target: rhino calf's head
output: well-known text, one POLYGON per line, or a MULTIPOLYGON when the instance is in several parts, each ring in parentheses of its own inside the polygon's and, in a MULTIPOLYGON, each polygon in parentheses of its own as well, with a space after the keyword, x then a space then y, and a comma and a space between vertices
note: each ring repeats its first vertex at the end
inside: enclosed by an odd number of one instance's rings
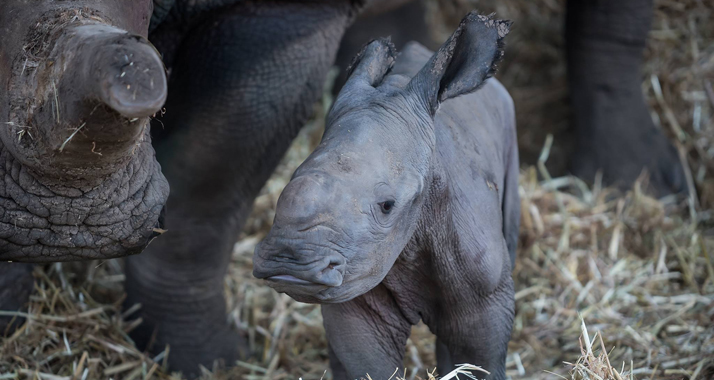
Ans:
POLYGON ((0 260, 27 261, 33 262, 112 258, 140 252, 160 230, 162 210, 168 194, 168 185, 155 158, 149 135, 149 117, 161 109, 166 99, 167 85, 163 64, 157 52, 146 39, 152 7, 151 0, 54 1, 46 0, 33 1, 5 0, 0 5, 0 22, 3 38, 0 42, 0 82, 6 87, 0 93, 0 260))
POLYGON ((508 33, 508 23, 471 13, 462 22, 456 31, 414 77, 391 71, 397 55, 389 40, 374 40, 354 60, 350 76, 329 113, 326 130, 320 145, 298 169, 279 198, 273 228, 254 253, 254 276, 267 280, 270 286, 302 302, 334 303, 347 301, 372 289, 383 280, 412 236, 427 201, 434 172, 434 157, 438 154, 433 119, 441 101, 476 90, 493 71, 496 63, 501 57, 500 41, 508 33))

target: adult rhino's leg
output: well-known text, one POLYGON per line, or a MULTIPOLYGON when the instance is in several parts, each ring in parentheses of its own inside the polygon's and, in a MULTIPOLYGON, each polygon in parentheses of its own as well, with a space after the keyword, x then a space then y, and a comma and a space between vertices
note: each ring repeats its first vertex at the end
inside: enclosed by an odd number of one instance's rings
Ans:
MULTIPOLYGON (((0 310, 5 311, 18 311, 24 308, 29 296, 33 283, 33 278, 32 274, 33 266, 30 264, 0 262, 0 310)), ((9 315, 5 316, 0 316, 0 337, 4 336, 6 332, 11 334, 15 328, 20 326, 24 322, 24 318, 9 315)))
POLYGON ((648 170, 653 190, 662 195, 685 190, 685 181, 682 168, 676 151, 661 131, 655 127, 652 121, 640 87, 642 55, 652 18, 652 0, 570 0, 567 6, 566 32, 569 80, 577 143, 571 166, 573 173, 587 180, 592 180, 598 170, 602 170, 604 182, 629 187, 644 169, 648 170))
POLYGON ((439 376, 444 376, 455 368, 456 368, 456 364, 464 364, 462 363, 454 363, 450 352, 446 344, 441 339, 437 338, 435 344, 435 354, 437 361, 438 368, 438 372, 437 372, 439 376))
POLYGON ((232 248, 255 197, 310 114, 349 18, 349 6, 340 2, 280 3, 262 1, 213 13, 192 29, 177 51, 171 68, 170 91, 160 139, 156 142, 157 155, 172 189, 165 220, 167 232, 142 254, 127 260, 127 307, 140 302, 142 307, 137 316, 145 321, 132 335, 139 346, 151 344, 150 350, 157 352, 170 345, 169 363, 172 370, 180 370, 187 374, 196 374, 199 364, 210 366, 217 359, 223 359, 230 365, 240 354, 240 338, 226 324, 223 281, 232 248))
POLYGON ((412 324, 406 319, 391 295, 384 285, 379 285, 369 292, 348 302, 322 305, 322 312, 330 353, 330 366, 335 380, 345 380, 365 378, 367 374, 374 379, 389 379, 396 372, 403 373, 403 360, 404 350, 411 331, 412 324))

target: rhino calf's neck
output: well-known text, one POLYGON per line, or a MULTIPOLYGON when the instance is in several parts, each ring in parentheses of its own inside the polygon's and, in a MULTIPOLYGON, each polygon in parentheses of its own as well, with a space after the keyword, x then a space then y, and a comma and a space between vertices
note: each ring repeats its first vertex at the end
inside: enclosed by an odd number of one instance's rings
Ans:
POLYGON ((329 114, 322 143, 300 167, 280 197, 273 228, 254 253, 254 276, 266 279, 270 286, 300 301, 321 303, 330 349, 331 368, 336 379, 358 378, 368 373, 375 378, 387 378, 399 367, 411 326, 423 320, 438 337, 437 352, 440 375, 452 370, 454 364, 471 363, 491 371, 487 378, 505 378, 505 359, 514 311, 513 286, 511 275, 519 224, 518 163, 513 104, 506 90, 494 79, 488 79, 502 55, 502 40, 508 32, 509 23, 470 13, 443 46, 434 55, 416 43, 409 44, 398 58, 389 40, 373 40, 354 60, 349 78, 329 114))

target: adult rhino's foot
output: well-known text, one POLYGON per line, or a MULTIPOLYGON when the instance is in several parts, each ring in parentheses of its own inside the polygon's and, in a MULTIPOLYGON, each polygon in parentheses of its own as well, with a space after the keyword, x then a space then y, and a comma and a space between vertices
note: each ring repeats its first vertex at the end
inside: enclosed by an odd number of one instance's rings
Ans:
POLYGON ((163 351, 169 346, 168 364, 171 371, 179 371, 189 378, 194 378, 200 375, 200 366, 211 369, 217 361, 219 365, 230 366, 235 365, 236 360, 245 359, 248 354, 246 339, 227 323, 223 283, 225 268, 222 263, 209 269, 202 263, 186 266, 156 262, 155 251, 166 245, 162 240, 158 240, 144 254, 127 259, 126 266, 127 280, 126 284, 127 298, 124 304, 126 309, 141 303, 141 308, 127 318, 131 319, 142 318, 142 323, 130 334, 139 349, 148 351, 155 355, 163 351))
POLYGON ((598 170, 602 171, 604 184, 627 189, 646 171, 649 177, 647 190, 656 195, 660 196, 687 191, 686 180, 678 153, 666 136, 654 126, 643 100, 639 86, 632 88, 600 88, 595 90, 590 101, 575 107, 576 131, 576 148, 573 153, 570 170, 573 174, 588 181, 593 181, 598 170))
POLYGON ((659 196, 686 191, 686 179, 676 151, 661 131, 654 126, 645 103, 640 85, 642 54, 652 18, 652 0, 601 0, 597 1, 569 1, 567 5, 566 34, 569 82, 576 137, 576 148, 570 164, 573 173, 586 180, 593 180, 596 172, 602 170, 604 184, 629 188, 645 169, 649 172, 649 189, 659 196))
MULTIPOLYGON (((19 311, 25 308, 31 292, 33 288, 33 278, 32 274, 33 266, 28 264, 0 262, 0 310, 4 312, 14 312, 19 311)), ((24 319, 18 316, 8 315, 0 315, 0 338, 6 334, 12 334, 13 330, 24 323, 24 319)))
POLYGON ((181 323, 162 323, 151 320, 145 321, 135 330, 130 335, 139 349, 156 355, 168 348, 168 365, 171 372, 180 372, 187 378, 191 379, 199 377, 201 373, 200 366, 211 369, 217 364, 222 367, 229 367, 235 365, 236 361, 246 359, 248 354, 247 340, 237 332, 225 326, 225 318, 221 318, 224 323, 211 326, 196 325, 191 326, 181 323))

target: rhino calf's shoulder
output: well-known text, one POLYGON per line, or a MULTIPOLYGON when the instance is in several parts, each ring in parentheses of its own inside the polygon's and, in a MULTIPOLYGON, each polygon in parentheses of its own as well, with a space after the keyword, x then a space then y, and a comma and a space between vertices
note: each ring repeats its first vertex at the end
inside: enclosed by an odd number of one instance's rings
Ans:
POLYGON ((505 359, 514 313, 514 293, 511 275, 519 224, 518 162, 513 103, 508 93, 496 79, 489 79, 502 55, 502 42, 510 24, 471 12, 442 47, 435 54, 412 42, 398 57, 389 40, 374 40, 355 59, 347 82, 328 115, 326 131, 318 148, 299 168, 279 199, 273 228, 254 254, 254 275, 297 300, 324 304, 322 309, 330 350, 331 365, 335 379, 354 379, 369 373, 372 378, 389 378, 402 363, 404 348, 412 326, 422 320, 437 336, 438 368, 442 375, 462 363, 476 364, 491 372, 474 375, 496 379, 505 378, 505 359))

